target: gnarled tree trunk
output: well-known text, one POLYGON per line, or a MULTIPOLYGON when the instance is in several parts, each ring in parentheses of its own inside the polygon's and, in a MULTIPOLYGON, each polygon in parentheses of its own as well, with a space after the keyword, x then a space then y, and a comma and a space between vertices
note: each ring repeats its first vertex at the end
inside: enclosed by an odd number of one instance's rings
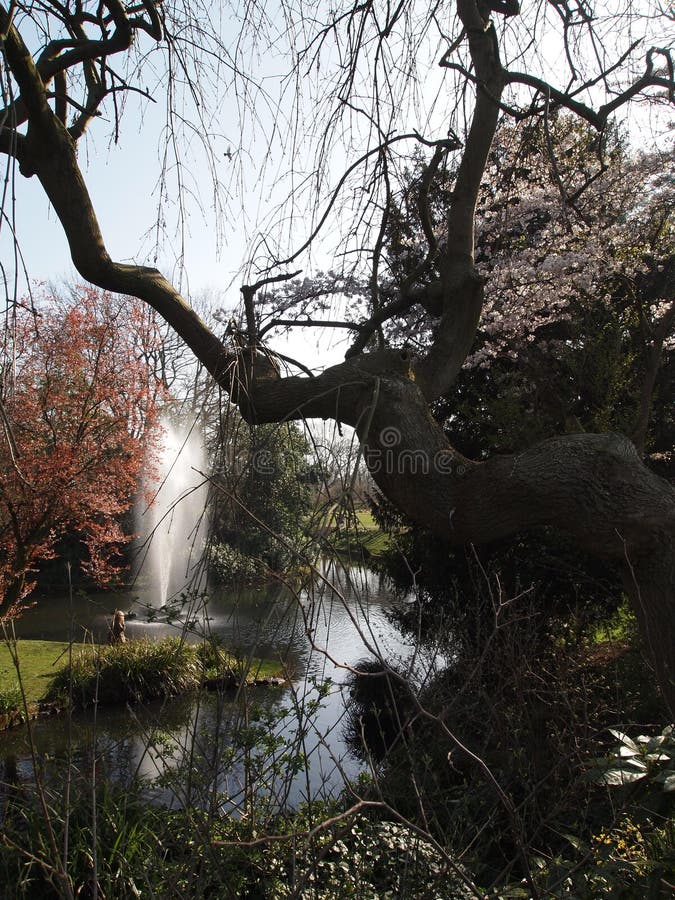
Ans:
POLYGON ((617 562, 624 572, 627 592, 634 608, 664 696, 672 715, 675 709, 675 488, 644 466, 632 442, 619 434, 574 434, 552 438, 513 455, 496 456, 480 464, 466 459, 450 446, 440 426, 431 418, 426 400, 416 381, 414 363, 393 351, 333 367, 317 378, 253 382, 244 411, 252 421, 268 422, 312 416, 339 419, 357 429, 369 469, 382 492, 412 519, 454 545, 487 543, 539 526, 550 526, 573 537, 584 550, 617 562))

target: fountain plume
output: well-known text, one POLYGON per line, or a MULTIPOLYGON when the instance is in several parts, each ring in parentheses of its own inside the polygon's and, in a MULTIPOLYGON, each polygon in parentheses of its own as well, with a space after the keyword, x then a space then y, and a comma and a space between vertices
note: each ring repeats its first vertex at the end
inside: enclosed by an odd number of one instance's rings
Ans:
POLYGON ((136 524, 139 546, 136 574, 147 588, 143 591, 148 605, 160 609, 180 599, 181 595, 199 590, 203 576, 202 562, 208 529, 206 506, 208 492, 204 477, 206 457, 200 430, 195 424, 190 429, 168 417, 162 421, 163 431, 162 447, 156 467, 157 481, 150 489, 150 500, 137 505, 136 524))

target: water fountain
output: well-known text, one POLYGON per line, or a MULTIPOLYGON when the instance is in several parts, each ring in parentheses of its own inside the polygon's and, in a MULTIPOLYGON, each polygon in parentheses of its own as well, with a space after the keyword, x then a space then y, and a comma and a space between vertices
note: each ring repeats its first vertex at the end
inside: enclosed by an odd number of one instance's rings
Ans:
POLYGON ((187 427, 167 417, 163 422, 162 447, 156 467, 158 481, 150 487, 150 496, 136 505, 136 530, 139 546, 136 566, 137 586, 143 589, 143 603, 157 610, 165 610, 178 604, 183 594, 194 593, 200 589, 203 578, 202 558, 207 532, 206 500, 208 491, 203 474, 206 465, 205 453, 198 425, 187 427))

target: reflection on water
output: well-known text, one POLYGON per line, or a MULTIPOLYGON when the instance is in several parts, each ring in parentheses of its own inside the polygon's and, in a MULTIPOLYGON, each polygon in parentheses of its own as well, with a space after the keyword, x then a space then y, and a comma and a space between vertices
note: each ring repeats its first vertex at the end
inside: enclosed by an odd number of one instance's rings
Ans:
MULTIPOLYGON (((150 622, 138 594, 77 596, 71 604, 52 598, 41 601, 17 623, 18 637, 64 640, 69 636, 104 641, 114 606, 138 614, 126 624, 128 639, 157 638, 184 632, 191 641, 204 634, 215 635, 242 654, 277 659, 293 674, 292 686, 282 689, 248 688, 245 696, 203 694, 135 708, 102 708, 34 723, 34 738, 41 760, 48 760, 50 773, 60 770, 70 753, 76 767, 89 772, 94 764, 100 772, 126 784, 139 775, 152 783, 151 795, 165 803, 240 808, 252 780, 272 802, 297 804, 307 797, 341 789, 345 779, 357 776, 360 765, 350 756, 342 739, 342 724, 349 698, 344 683, 350 667, 365 656, 378 656, 390 663, 407 664, 420 682, 436 662, 428 649, 423 653, 400 634, 387 615, 394 600, 387 583, 370 570, 329 564, 315 578, 312 587, 297 594, 279 585, 261 589, 219 590, 188 602, 179 619, 170 620, 166 610, 155 611, 150 622), (259 750, 239 760, 232 751, 232 737, 244 727, 258 727, 259 750), (306 759, 291 783, 284 768, 297 753, 306 759), (170 773, 182 765, 181 778, 171 782, 170 773)), ((22 782, 32 776, 25 730, 0 734, 0 759, 14 759, 22 782)))

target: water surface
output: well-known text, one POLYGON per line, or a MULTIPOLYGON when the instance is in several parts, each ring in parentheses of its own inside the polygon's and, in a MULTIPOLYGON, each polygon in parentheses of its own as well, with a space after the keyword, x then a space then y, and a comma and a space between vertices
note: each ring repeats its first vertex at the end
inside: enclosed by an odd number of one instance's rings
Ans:
MULTIPOLYGON (((275 659, 292 677, 287 688, 249 688, 240 694, 200 694, 142 706, 93 708, 77 714, 36 722, 32 730, 39 758, 45 762, 48 780, 57 781, 69 761, 78 770, 128 783, 137 774, 148 780, 150 796, 170 804, 216 804, 221 808, 239 810, 253 784, 274 804, 297 804, 310 797, 338 791, 363 768, 351 755, 342 737, 349 697, 345 682, 352 666, 365 657, 378 656, 388 662, 411 667, 418 682, 439 662, 428 648, 423 652, 399 632, 388 616, 394 602, 409 602, 409 598, 395 598, 387 582, 368 569, 326 563, 310 588, 296 592, 279 585, 259 589, 219 590, 194 598, 168 609, 147 609, 142 593, 76 595, 73 599, 44 598, 17 623, 17 635, 26 638, 104 642, 112 613, 117 606, 137 616, 127 620, 128 640, 183 634, 189 641, 213 634, 240 654, 275 659), (240 758, 232 750, 232 734, 258 721, 262 730, 258 752, 240 758), (285 777, 289 764, 298 768, 292 779, 285 777), (180 779, 170 776, 180 770, 180 779)), ((23 781, 31 778, 32 764, 25 729, 0 735, 0 759, 9 760, 23 781)))

